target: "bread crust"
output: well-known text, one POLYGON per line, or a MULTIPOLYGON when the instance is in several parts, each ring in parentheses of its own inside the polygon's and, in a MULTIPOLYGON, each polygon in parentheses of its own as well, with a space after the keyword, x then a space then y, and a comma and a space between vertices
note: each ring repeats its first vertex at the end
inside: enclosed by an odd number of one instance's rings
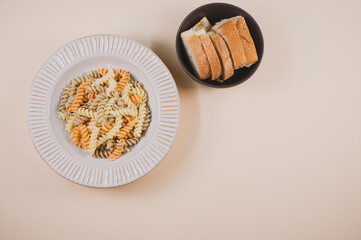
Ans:
POLYGON ((205 17, 203 17, 197 24, 192 27, 193 30, 196 31, 201 30, 199 29, 204 29, 205 31, 206 32, 210 30, 212 26, 211 25, 207 18, 205 17))
POLYGON ((199 37, 195 35, 193 35, 188 41, 188 43, 192 50, 199 69, 201 79, 205 79, 210 78, 211 74, 211 70, 210 65, 208 61, 207 57, 202 45, 201 41, 199 37))
POLYGON ((233 20, 236 24, 237 29, 241 39, 242 44, 246 58, 246 66, 248 67, 258 61, 258 57, 254 42, 252 37, 250 33, 244 17, 240 17, 233 20))
POLYGON ((195 61, 198 69, 198 73, 196 68, 195 69, 200 79, 206 79, 211 77, 211 69, 205 52, 203 48, 202 43, 199 37, 195 34, 193 30, 187 30, 181 34, 184 44, 188 44, 189 47, 192 52, 195 61))
POLYGON ((225 80, 231 77, 234 73, 234 71, 231 57, 227 46, 225 42, 221 36, 217 33, 213 32, 208 32, 208 34, 214 46, 217 53, 223 69, 221 79, 225 80))
POLYGON ((222 67, 220 61, 220 60, 213 44, 208 34, 204 34, 199 37, 202 43, 202 45, 207 56, 208 61, 210 65, 211 71, 211 79, 214 80, 220 77, 222 73, 222 67))
POLYGON ((214 30, 222 36, 227 44, 228 47, 232 58, 233 64, 234 69, 237 69, 246 65, 246 58, 239 33, 238 32, 235 22, 233 19, 227 19, 229 20, 224 20, 216 24, 213 28, 214 30))

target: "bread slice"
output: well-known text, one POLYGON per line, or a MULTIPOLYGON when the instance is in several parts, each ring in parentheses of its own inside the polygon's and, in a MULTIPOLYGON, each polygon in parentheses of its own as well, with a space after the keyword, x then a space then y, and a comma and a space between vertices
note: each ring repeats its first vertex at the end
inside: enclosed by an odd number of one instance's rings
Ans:
POLYGON ((181 37, 188 56, 192 66, 200 79, 206 79, 211 77, 211 69, 205 52, 202 45, 202 41, 200 39, 195 33, 193 29, 190 29, 186 31, 181 33, 181 37))
POLYGON ((231 57, 227 46, 225 42, 221 36, 213 31, 206 32, 209 36, 214 46, 220 60, 222 67, 223 70, 221 80, 225 80, 229 78, 233 75, 234 71, 231 57))
POLYGON ((222 73, 222 69, 220 61, 217 53, 211 40, 209 36, 203 28, 195 32, 197 36, 199 36, 200 39, 202 43, 203 48, 206 54, 211 70, 211 79, 214 80, 220 77, 222 73))
POLYGON ((206 17, 204 17, 195 25, 194 25, 192 29, 196 32, 197 31, 203 29, 206 31, 204 32, 208 32, 211 28, 212 27, 210 23, 206 17))
POLYGON ((235 22, 238 32, 240 36, 244 51, 246 58, 246 67, 250 67, 253 64, 258 61, 258 57, 254 42, 252 37, 250 33, 244 17, 240 16, 235 16, 237 17, 232 18, 235 22))
POLYGON ((212 28, 215 32, 219 33, 224 39, 227 44, 228 47, 232 58, 234 69, 237 69, 246 65, 246 58, 241 41, 241 39, 236 26, 235 21, 232 20, 234 19, 225 19, 215 24, 212 28))

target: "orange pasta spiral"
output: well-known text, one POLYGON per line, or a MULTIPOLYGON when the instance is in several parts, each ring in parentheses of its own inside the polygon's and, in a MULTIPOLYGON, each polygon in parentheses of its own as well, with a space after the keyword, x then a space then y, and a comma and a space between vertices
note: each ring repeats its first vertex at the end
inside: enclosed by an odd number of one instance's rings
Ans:
POLYGON ((114 123, 110 124, 104 124, 100 129, 99 134, 102 135, 106 133, 113 128, 114 124, 114 123))
POLYGON ((134 127, 138 119, 137 118, 136 116, 135 118, 130 121, 122 128, 120 130, 117 134, 117 137, 121 139, 122 138, 127 138, 128 134, 134 127))
POLYGON ((115 148, 111 154, 109 156, 109 160, 112 161, 116 160, 122 153, 124 148, 125 142, 125 140, 124 139, 120 139, 117 143, 115 148))
POLYGON ((99 69, 97 69, 97 72, 101 74, 103 76, 107 74, 108 70, 103 68, 99 69))
POLYGON ((130 97, 131 101, 136 104, 137 103, 141 103, 142 101, 142 97, 138 95, 133 95, 131 96, 130 97))
POLYGON ((127 138, 133 138, 134 136, 134 129, 132 130, 131 131, 127 133, 127 138))
POLYGON ((91 80, 88 80, 88 81, 81 84, 80 85, 77 90, 77 92, 74 100, 72 104, 69 108, 69 111, 72 112, 77 111, 77 110, 83 102, 83 98, 85 94, 85 87, 91 84, 91 80))
POLYGON ((82 124, 80 125, 79 126, 79 127, 81 135, 81 143, 83 148, 86 149, 88 148, 89 144, 90 137, 88 129, 86 125, 82 124))
POLYGON ((121 77, 117 84, 116 88, 115 89, 116 91, 121 92, 122 92, 122 91, 129 81, 130 80, 130 76, 129 72, 125 71, 127 70, 122 70, 120 74, 121 77))
POLYGON ((74 128, 73 129, 73 130, 71 134, 71 138, 72 142, 74 142, 75 145, 79 147, 81 147, 82 146, 81 141, 81 132, 79 128, 79 126, 78 126, 74 128))
POLYGON ((119 68, 115 70, 115 80, 119 80, 121 78, 122 74, 120 73, 122 73, 122 69, 119 68))

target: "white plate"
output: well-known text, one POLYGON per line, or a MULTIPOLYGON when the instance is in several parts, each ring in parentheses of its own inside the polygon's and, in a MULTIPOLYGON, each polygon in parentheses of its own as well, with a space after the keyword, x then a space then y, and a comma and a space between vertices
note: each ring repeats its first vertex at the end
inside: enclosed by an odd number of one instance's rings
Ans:
POLYGON ((40 69, 33 82, 28 99, 28 124, 31 137, 37 150, 46 163, 60 175, 74 182, 91 187, 112 187, 127 184, 143 176, 156 166, 164 158, 174 141, 178 129, 179 119, 179 98, 177 88, 171 74, 165 65, 155 53, 137 42, 120 36, 110 35, 95 35, 76 40, 62 47, 53 54, 40 69), (82 75, 87 71, 108 66, 128 70, 133 78, 143 83, 149 97, 149 104, 152 115, 150 126, 138 144, 132 148, 131 152, 125 154, 113 162, 109 162, 108 159, 96 159, 71 143, 68 133, 64 131, 64 121, 57 119, 57 108, 63 88, 72 78, 82 75))

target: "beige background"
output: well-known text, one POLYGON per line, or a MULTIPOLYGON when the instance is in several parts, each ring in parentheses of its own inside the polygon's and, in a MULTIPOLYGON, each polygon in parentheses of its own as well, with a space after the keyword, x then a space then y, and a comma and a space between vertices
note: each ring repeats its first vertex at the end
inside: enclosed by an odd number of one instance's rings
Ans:
POLYGON ((247 82, 237 87, 222 90, 200 86, 185 75, 177 61, 174 45, 176 31, 183 18, 192 10, 207 2, 191 0, 170 2, 165 0, 141 1, 8 1, 0 0, 0 54, 1 82, 0 107, 1 112, 0 139, 1 160, 0 165, 0 239, 216 239, 279 240, 298 239, 361 240, 361 90, 360 56, 361 52, 360 1, 320 1, 316 0, 296 1, 277 0, 269 1, 232 1, 253 15, 263 31, 265 42, 264 59, 257 73, 247 82), (45 164, 34 148, 28 134, 26 116, 27 97, 30 85, 39 68, 52 53, 64 44, 80 37, 98 33, 107 33, 123 35, 142 43, 155 51, 170 69, 177 83, 181 100, 181 116, 179 132, 174 146, 160 165, 144 178, 124 187, 109 189, 92 189, 75 184, 60 177, 45 164))

